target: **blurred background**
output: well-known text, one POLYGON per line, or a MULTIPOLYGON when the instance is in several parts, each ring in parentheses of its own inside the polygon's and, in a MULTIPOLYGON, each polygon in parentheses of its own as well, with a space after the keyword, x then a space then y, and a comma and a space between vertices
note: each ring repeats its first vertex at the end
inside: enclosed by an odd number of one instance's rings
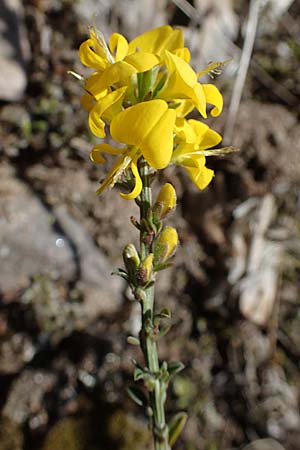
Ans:
POLYGON ((88 27, 94 20, 107 39, 112 32, 120 32, 130 39, 151 28, 167 23, 183 29, 195 69, 199 70, 211 62, 233 59, 213 81, 224 93, 225 109, 221 117, 207 122, 224 136, 223 144, 240 147, 239 153, 207 161, 217 174, 209 188, 201 192, 195 189, 180 169, 170 168, 159 175, 160 183, 170 181, 179 193, 177 211, 168 221, 179 229, 180 245, 171 270, 163 272, 159 279, 157 301, 173 311, 173 327, 160 346, 161 359, 182 359, 187 368, 173 381, 167 406, 168 416, 182 409, 188 412, 189 420, 175 449, 196 450, 243 449, 261 450, 300 449, 299 373, 300 339, 300 227, 299 223, 300 149, 299 101, 300 97, 300 2, 291 0, 167 0, 34 0, 30 1, 0 0, 0 136, 0 408, 0 450, 139 450, 151 448, 145 416, 127 397, 126 388, 132 381, 132 358, 142 361, 139 350, 127 344, 126 337, 139 331, 139 309, 120 280, 110 276, 111 269, 122 264, 120 256, 125 243, 137 241, 136 230, 129 224, 129 217, 138 213, 134 202, 125 203, 114 190, 97 197, 95 192, 106 169, 92 166, 88 154, 94 142, 87 125, 87 113, 80 108, 81 84, 66 72, 84 73, 76 51, 88 34, 88 27))

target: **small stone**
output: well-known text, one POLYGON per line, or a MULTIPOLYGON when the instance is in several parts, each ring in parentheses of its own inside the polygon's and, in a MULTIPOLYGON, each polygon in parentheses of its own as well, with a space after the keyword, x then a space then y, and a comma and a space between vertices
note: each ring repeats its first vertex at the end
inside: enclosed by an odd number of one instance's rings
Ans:
POLYGON ((12 0, 3 0, 0 4, 0 63, 1 67, 0 76, 0 99, 7 101, 19 101, 22 97, 27 83, 27 79, 24 64, 23 50, 24 46, 24 29, 22 25, 22 5, 20 1, 12 0))

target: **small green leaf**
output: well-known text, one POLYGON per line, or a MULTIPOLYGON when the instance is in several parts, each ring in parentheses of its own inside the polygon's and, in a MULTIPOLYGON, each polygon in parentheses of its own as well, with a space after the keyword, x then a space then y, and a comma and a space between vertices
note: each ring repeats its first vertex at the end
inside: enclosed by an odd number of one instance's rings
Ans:
POLYGON ((167 308, 163 308, 157 315, 156 313, 156 317, 158 317, 162 319, 170 319, 171 317, 171 313, 169 309, 167 308))
POLYGON ((158 335, 159 338, 165 336, 169 331, 171 327, 171 324, 163 324, 162 326, 161 324, 158 335))
POLYGON ((168 425, 169 433, 169 442, 170 446, 173 446, 175 442, 176 442, 182 431, 185 425, 187 418, 187 414, 184 412, 179 412, 171 419, 168 425))
POLYGON ((171 377, 177 374, 182 371, 185 367, 183 363, 180 361, 173 361, 168 364, 168 371, 171 377))
POLYGON ((140 340, 136 337, 132 336, 128 336, 127 339, 127 341, 129 344, 139 346, 140 344, 140 340))
POLYGON ((158 93, 162 88, 165 83, 167 78, 167 74, 165 73, 160 79, 155 88, 153 94, 152 98, 155 98, 158 93))
POLYGON ((111 275, 116 275, 124 279, 128 282, 129 282, 129 278, 127 272, 120 268, 114 268, 112 272, 111 271, 111 275))
POLYGON ((131 387, 127 388, 127 392, 129 396, 137 405, 146 407, 148 400, 144 392, 139 387, 135 386, 129 386, 131 387))
POLYGON ((146 374, 146 373, 141 367, 137 366, 136 365, 136 369, 135 367, 133 378, 134 376, 134 381, 138 381, 145 378, 146 374))
POLYGON ((138 73, 137 76, 138 84, 139 100, 142 101, 144 100, 146 96, 150 94, 151 97, 153 90, 153 89, 157 76, 159 68, 158 66, 155 67, 142 73, 138 73))

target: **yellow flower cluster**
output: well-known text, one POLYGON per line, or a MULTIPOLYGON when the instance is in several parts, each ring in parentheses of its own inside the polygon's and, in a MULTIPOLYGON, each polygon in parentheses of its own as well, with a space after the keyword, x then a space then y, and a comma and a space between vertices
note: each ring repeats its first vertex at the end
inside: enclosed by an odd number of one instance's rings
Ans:
POLYGON ((112 34, 107 45, 101 33, 94 28, 90 28, 90 38, 81 44, 79 51, 81 62, 95 71, 85 80, 85 93, 81 100, 83 106, 89 113, 89 127, 94 135, 101 138, 106 137, 106 128, 108 124, 111 137, 119 143, 125 144, 123 148, 115 147, 105 143, 98 144, 91 150, 91 158, 93 162, 101 164, 105 163, 104 153, 119 156, 98 190, 99 194, 108 186, 113 186, 125 171, 130 170, 135 185, 129 194, 120 194, 125 199, 136 198, 141 192, 142 184, 137 165, 138 159, 142 156, 153 169, 163 169, 172 163, 183 166, 187 171, 191 179, 199 189, 203 189, 212 181, 213 171, 205 167, 205 156, 210 152, 206 150, 221 142, 221 136, 202 122, 185 118, 195 107, 203 118, 207 117, 207 104, 213 105, 211 116, 217 116, 222 112, 223 100, 217 88, 211 84, 202 84, 197 80, 205 71, 197 73, 189 66, 190 54, 185 46, 182 31, 166 25, 144 33, 128 43, 125 37, 117 33, 112 34))

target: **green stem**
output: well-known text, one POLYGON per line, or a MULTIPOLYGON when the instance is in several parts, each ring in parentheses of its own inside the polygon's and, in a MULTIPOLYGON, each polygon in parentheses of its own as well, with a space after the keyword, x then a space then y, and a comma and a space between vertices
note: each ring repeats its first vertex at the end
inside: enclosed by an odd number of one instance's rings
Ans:
MULTIPOLYGON (((151 330, 153 327, 154 303, 154 284, 144 289, 144 296, 141 302, 142 310, 142 318, 141 345, 144 356, 146 367, 153 373, 156 378, 154 383, 154 387, 149 396, 151 409, 153 414, 152 419, 152 428, 155 450, 171 450, 168 441, 168 430, 165 419, 165 412, 164 407, 166 395, 166 390, 165 386, 158 376, 160 369, 156 341, 151 330)), ((140 173, 143 184, 142 191, 140 197, 141 201, 140 206, 140 215, 141 223, 147 221, 149 210, 152 204, 152 195, 150 183, 149 167, 145 160, 141 159, 139 166, 140 173)), ((142 261, 151 251, 151 236, 142 230, 140 234, 140 252, 142 261)))

